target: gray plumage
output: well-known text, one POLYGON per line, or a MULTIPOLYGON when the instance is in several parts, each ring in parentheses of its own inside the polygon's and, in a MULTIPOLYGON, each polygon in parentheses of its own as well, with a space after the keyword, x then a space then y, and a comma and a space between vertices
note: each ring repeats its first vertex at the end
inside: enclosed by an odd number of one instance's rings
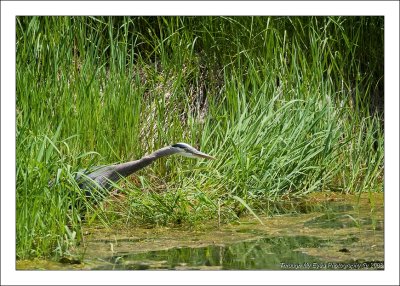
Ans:
POLYGON ((201 152, 186 143, 179 143, 162 148, 138 160, 114 165, 96 167, 90 171, 78 172, 76 179, 80 188, 85 190, 87 198, 93 196, 93 190, 104 190, 108 191, 112 189, 114 183, 118 182, 122 178, 127 177, 137 171, 147 166, 156 160, 163 157, 175 154, 179 154, 183 156, 194 158, 198 158, 215 159, 215 158, 207 154, 201 152))

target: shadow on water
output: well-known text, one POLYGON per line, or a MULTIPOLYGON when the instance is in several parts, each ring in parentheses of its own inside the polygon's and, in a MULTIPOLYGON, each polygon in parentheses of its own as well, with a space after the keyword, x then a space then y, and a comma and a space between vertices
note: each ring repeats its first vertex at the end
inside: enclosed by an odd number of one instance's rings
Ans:
POLYGON ((239 222, 217 227, 212 223, 199 230, 190 230, 162 227, 151 229, 138 228, 120 229, 91 229, 77 253, 85 253, 84 260, 74 264, 67 259, 63 263, 37 262, 17 262, 17 269, 75 269, 98 270, 136 270, 157 269, 184 270, 289 270, 361 270, 384 269, 384 253, 383 194, 378 194, 373 200, 373 207, 371 207, 371 197, 365 196, 359 197, 342 195, 333 197, 319 196, 306 203, 302 202, 296 206, 298 211, 271 217, 261 215, 262 225, 253 217, 242 218, 239 222))

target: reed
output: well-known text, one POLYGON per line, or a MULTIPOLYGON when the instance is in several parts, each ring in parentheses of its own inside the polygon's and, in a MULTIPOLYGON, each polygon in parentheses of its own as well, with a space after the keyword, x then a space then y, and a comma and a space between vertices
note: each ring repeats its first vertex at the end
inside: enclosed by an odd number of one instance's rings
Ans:
POLYGON ((16 51, 17 61, 16 79, 17 165, 16 175, 17 213, 17 258, 60 256, 69 253, 82 236, 80 213, 70 205, 83 196, 73 179, 75 171, 90 166, 132 160, 163 146, 178 142, 187 142, 218 158, 213 162, 198 161, 175 157, 160 160, 118 185, 124 200, 109 199, 95 208, 89 204, 86 224, 121 225, 142 224, 156 225, 185 224, 194 227, 208 220, 233 221, 244 212, 256 215, 271 212, 266 206, 288 196, 302 196, 312 192, 331 190, 354 193, 383 191, 383 163, 384 149, 383 114, 383 17, 17 17, 16 51))

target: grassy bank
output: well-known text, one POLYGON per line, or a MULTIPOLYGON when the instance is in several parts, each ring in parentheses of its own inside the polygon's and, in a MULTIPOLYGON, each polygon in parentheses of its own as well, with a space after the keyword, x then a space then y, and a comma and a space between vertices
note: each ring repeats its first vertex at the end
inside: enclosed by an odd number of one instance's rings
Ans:
POLYGON ((86 224, 146 224, 150 225, 187 224, 194 226, 206 220, 232 221, 242 214, 251 212, 273 214, 279 210, 270 206, 283 199, 298 197, 308 193, 328 190, 354 193, 383 191, 383 17, 72 17, 16 17, 17 83, 16 97, 17 197, 17 258, 63 256, 82 237, 80 215, 71 205, 83 195, 73 180, 75 172, 86 167, 136 159, 161 147, 178 142, 186 142, 216 157, 215 161, 199 161, 178 157, 164 158, 120 183, 123 198, 109 200, 97 207, 89 205, 86 224))

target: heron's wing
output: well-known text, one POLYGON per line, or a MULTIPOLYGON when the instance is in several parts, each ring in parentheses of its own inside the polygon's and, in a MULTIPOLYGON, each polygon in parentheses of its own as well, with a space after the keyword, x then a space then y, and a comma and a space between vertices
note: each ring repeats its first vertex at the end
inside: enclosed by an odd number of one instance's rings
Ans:
POLYGON ((83 170, 77 173, 76 179, 81 189, 82 188, 97 188, 99 187, 108 190, 112 188, 111 182, 115 182, 119 180, 120 176, 116 170, 115 165, 107 165, 105 166, 98 166, 91 168, 88 170, 83 170))

